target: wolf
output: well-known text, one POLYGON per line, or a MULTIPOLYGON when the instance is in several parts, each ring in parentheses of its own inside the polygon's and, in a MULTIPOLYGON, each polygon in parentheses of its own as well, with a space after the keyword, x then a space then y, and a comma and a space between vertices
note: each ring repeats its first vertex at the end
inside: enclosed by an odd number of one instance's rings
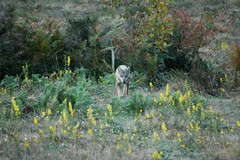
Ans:
POLYGON ((121 65, 116 69, 115 73, 116 79, 116 85, 117 93, 119 97, 122 97, 126 95, 128 96, 129 83, 130 77, 130 67, 129 67, 125 65, 121 65))

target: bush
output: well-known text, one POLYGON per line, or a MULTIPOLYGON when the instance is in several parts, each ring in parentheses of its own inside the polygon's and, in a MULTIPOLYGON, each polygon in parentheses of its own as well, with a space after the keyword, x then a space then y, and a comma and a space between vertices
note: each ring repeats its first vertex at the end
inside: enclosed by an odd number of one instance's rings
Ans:
POLYGON ((52 19, 40 19, 33 16, 15 18, 14 6, 9 6, 2 9, 1 20, 0 55, 1 58, 0 63, 1 73, 0 78, 3 78, 6 74, 11 75, 22 75, 22 66, 28 64, 29 68, 29 76, 33 73, 48 74, 53 72, 64 66, 64 56, 66 48, 63 41, 64 37, 60 30, 61 30, 58 26, 60 22, 56 22, 52 19))

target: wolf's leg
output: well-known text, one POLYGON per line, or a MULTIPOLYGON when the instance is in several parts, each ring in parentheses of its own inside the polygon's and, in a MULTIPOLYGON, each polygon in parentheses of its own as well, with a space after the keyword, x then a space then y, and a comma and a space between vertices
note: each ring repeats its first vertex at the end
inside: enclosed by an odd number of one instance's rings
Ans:
POLYGON ((126 86, 126 93, 128 97, 129 91, 129 83, 127 83, 126 86))
POLYGON ((121 97, 122 96, 121 91, 120 84, 116 83, 116 87, 118 96, 121 97))

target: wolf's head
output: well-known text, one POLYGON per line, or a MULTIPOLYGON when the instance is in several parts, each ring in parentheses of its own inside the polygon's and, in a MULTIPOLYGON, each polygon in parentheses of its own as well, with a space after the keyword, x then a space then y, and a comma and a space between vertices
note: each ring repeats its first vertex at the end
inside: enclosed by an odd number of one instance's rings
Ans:
POLYGON ((118 79, 119 79, 121 83, 128 83, 129 82, 130 72, 130 67, 128 67, 124 65, 120 65, 117 69, 118 79))

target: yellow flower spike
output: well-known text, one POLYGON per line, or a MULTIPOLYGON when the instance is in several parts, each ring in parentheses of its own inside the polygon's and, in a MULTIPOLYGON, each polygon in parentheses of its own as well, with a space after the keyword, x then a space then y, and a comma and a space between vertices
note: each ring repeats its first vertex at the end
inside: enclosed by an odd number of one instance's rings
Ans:
POLYGON ((88 129, 88 133, 91 137, 93 134, 93 130, 92 129, 88 129))
POLYGON ((109 110, 110 118, 112 115, 112 107, 109 103, 107 106, 108 112, 109 110))
POLYGON ((20 111, 20 110, 17 104, 16 105, 15 97, 12 97, 11 103, 12 101, 13 108, 15 112, 15 115, 18 116, 21 114, 20 111))
POLYGON ((71 101, 70 103, 69 101, 69 108, 70 114, 73 118, 74 116, 74 111, 72 105, 71 101))
POLYGON ((167 84, 166 87, 165 96, 168 97, 169 93, 169 84, 167 84))
POLYGON ((35 118, 34 117, 34 121, 33 121, 36 126, 38 124, 38 120, 35 118))
POLYGON ((79 121, 74 127, 74 129, 78 129, 79 125, 79 121))
POLYGON ((157 99, 155 97, 153 100, 154 103, 158 103, 157 99))
POLYGON ((42 117, 45 117, 46 116, 46 112, 42 112, 42 117))
POLYGON ((150 88, 153 88, 153 84, 154 83, 150 82, 149 83, 150 88))
POLYGON ((168 100, 169 103, 173 102, 173 97, 171 95, 168 100))
POLYGON ((222 41, 221 46, 223 51, 226 51, 229 47, 229 46, 226 41, 222 41))
POLYGON ((63 75, 63 71, 61 69, 59 72, 59 77, 60 79, 63 75))
POLYGON ((195 127, 195 130, 198 134, 199 130, 199 123, 201 122, 198 122, 195 127))
POLYGON ((87 111, 87 114, 90 115, 92 114, 93 110, 90 106, 87 111))
POLYGON ((225 91, 225 89, 221 87, 220 90, 223 94, 225 91))
POLYGON ((35 138, 34 141, 36 144, 39 144, 39 140, 35 138))
POLYGON ((160 139, 160 138, 157 132, 154 132, 153 137, 154 137, 154 141, 159 141, 160 139))
POLYGON ((236 124, 239 128, 240 126, 240 121, 237 121, 236 124))
POLYGON ((48 109, 48 115, 49 117, 52 113, 51 109, 49 107, 48 109))
POLYGON ((39 134, 42 135, 44 134, 44 131, 41 129, 39 129, 39 134))
POLYGON ((221 76, 220 79, 220 83, 223 83, 223 80, 221 76))
POLYGON ((27 139, 25 139, 23 145, 24 148, 28 149, 30 146, 30 144, 27 139))
POLYGON ((52 139, 54 139, 56 137, 56 133, 54 128, 51 124, 49 127, 49 129, 52 135, 52 139))
POLYGON ((5 87, 3 90, 4 95, 8 94, 7 93, 7 91, 5 87))
POLYGON ((201 113, 201 120, 204 120, 205 118, 205 114, 203 110, 201 113))
POLYGON ((71 59, 69 55, 67 58, 67 63, 68 67, 70 67, 71 59))
POLYGON ((67 105, 67 99, 65 98, 63 102, 63 104, 67 105))
POLYGON ((146 114, 146 119, 150 119, 152 117, 148 114, 146 114))
POLYGON ((181 135, 180 133, 177 133, 177 138, 179 143, 180 142, 181 143, 182 142, 181 135))
POLYGON ((163 101, 165 101, 165 97, 163 93, 160 93, 160 99, 163 101))
POLYGON ((152 158, 156 159, 157 160, 161 160, 162 159, 162 155, 159 153, 157 152, 159 151, 154 151, 154 154, 153 152, 152 158))
POLYGON ((66 109, 63 109, 62 116, 64 121, 67 122, 68 120, 67 112, 66 109))
POLYGON ((167 128, 165 122, 162 122, 162 123, 161 127, 163 131, 165 134, 166 136, 167 134, 167 128))

